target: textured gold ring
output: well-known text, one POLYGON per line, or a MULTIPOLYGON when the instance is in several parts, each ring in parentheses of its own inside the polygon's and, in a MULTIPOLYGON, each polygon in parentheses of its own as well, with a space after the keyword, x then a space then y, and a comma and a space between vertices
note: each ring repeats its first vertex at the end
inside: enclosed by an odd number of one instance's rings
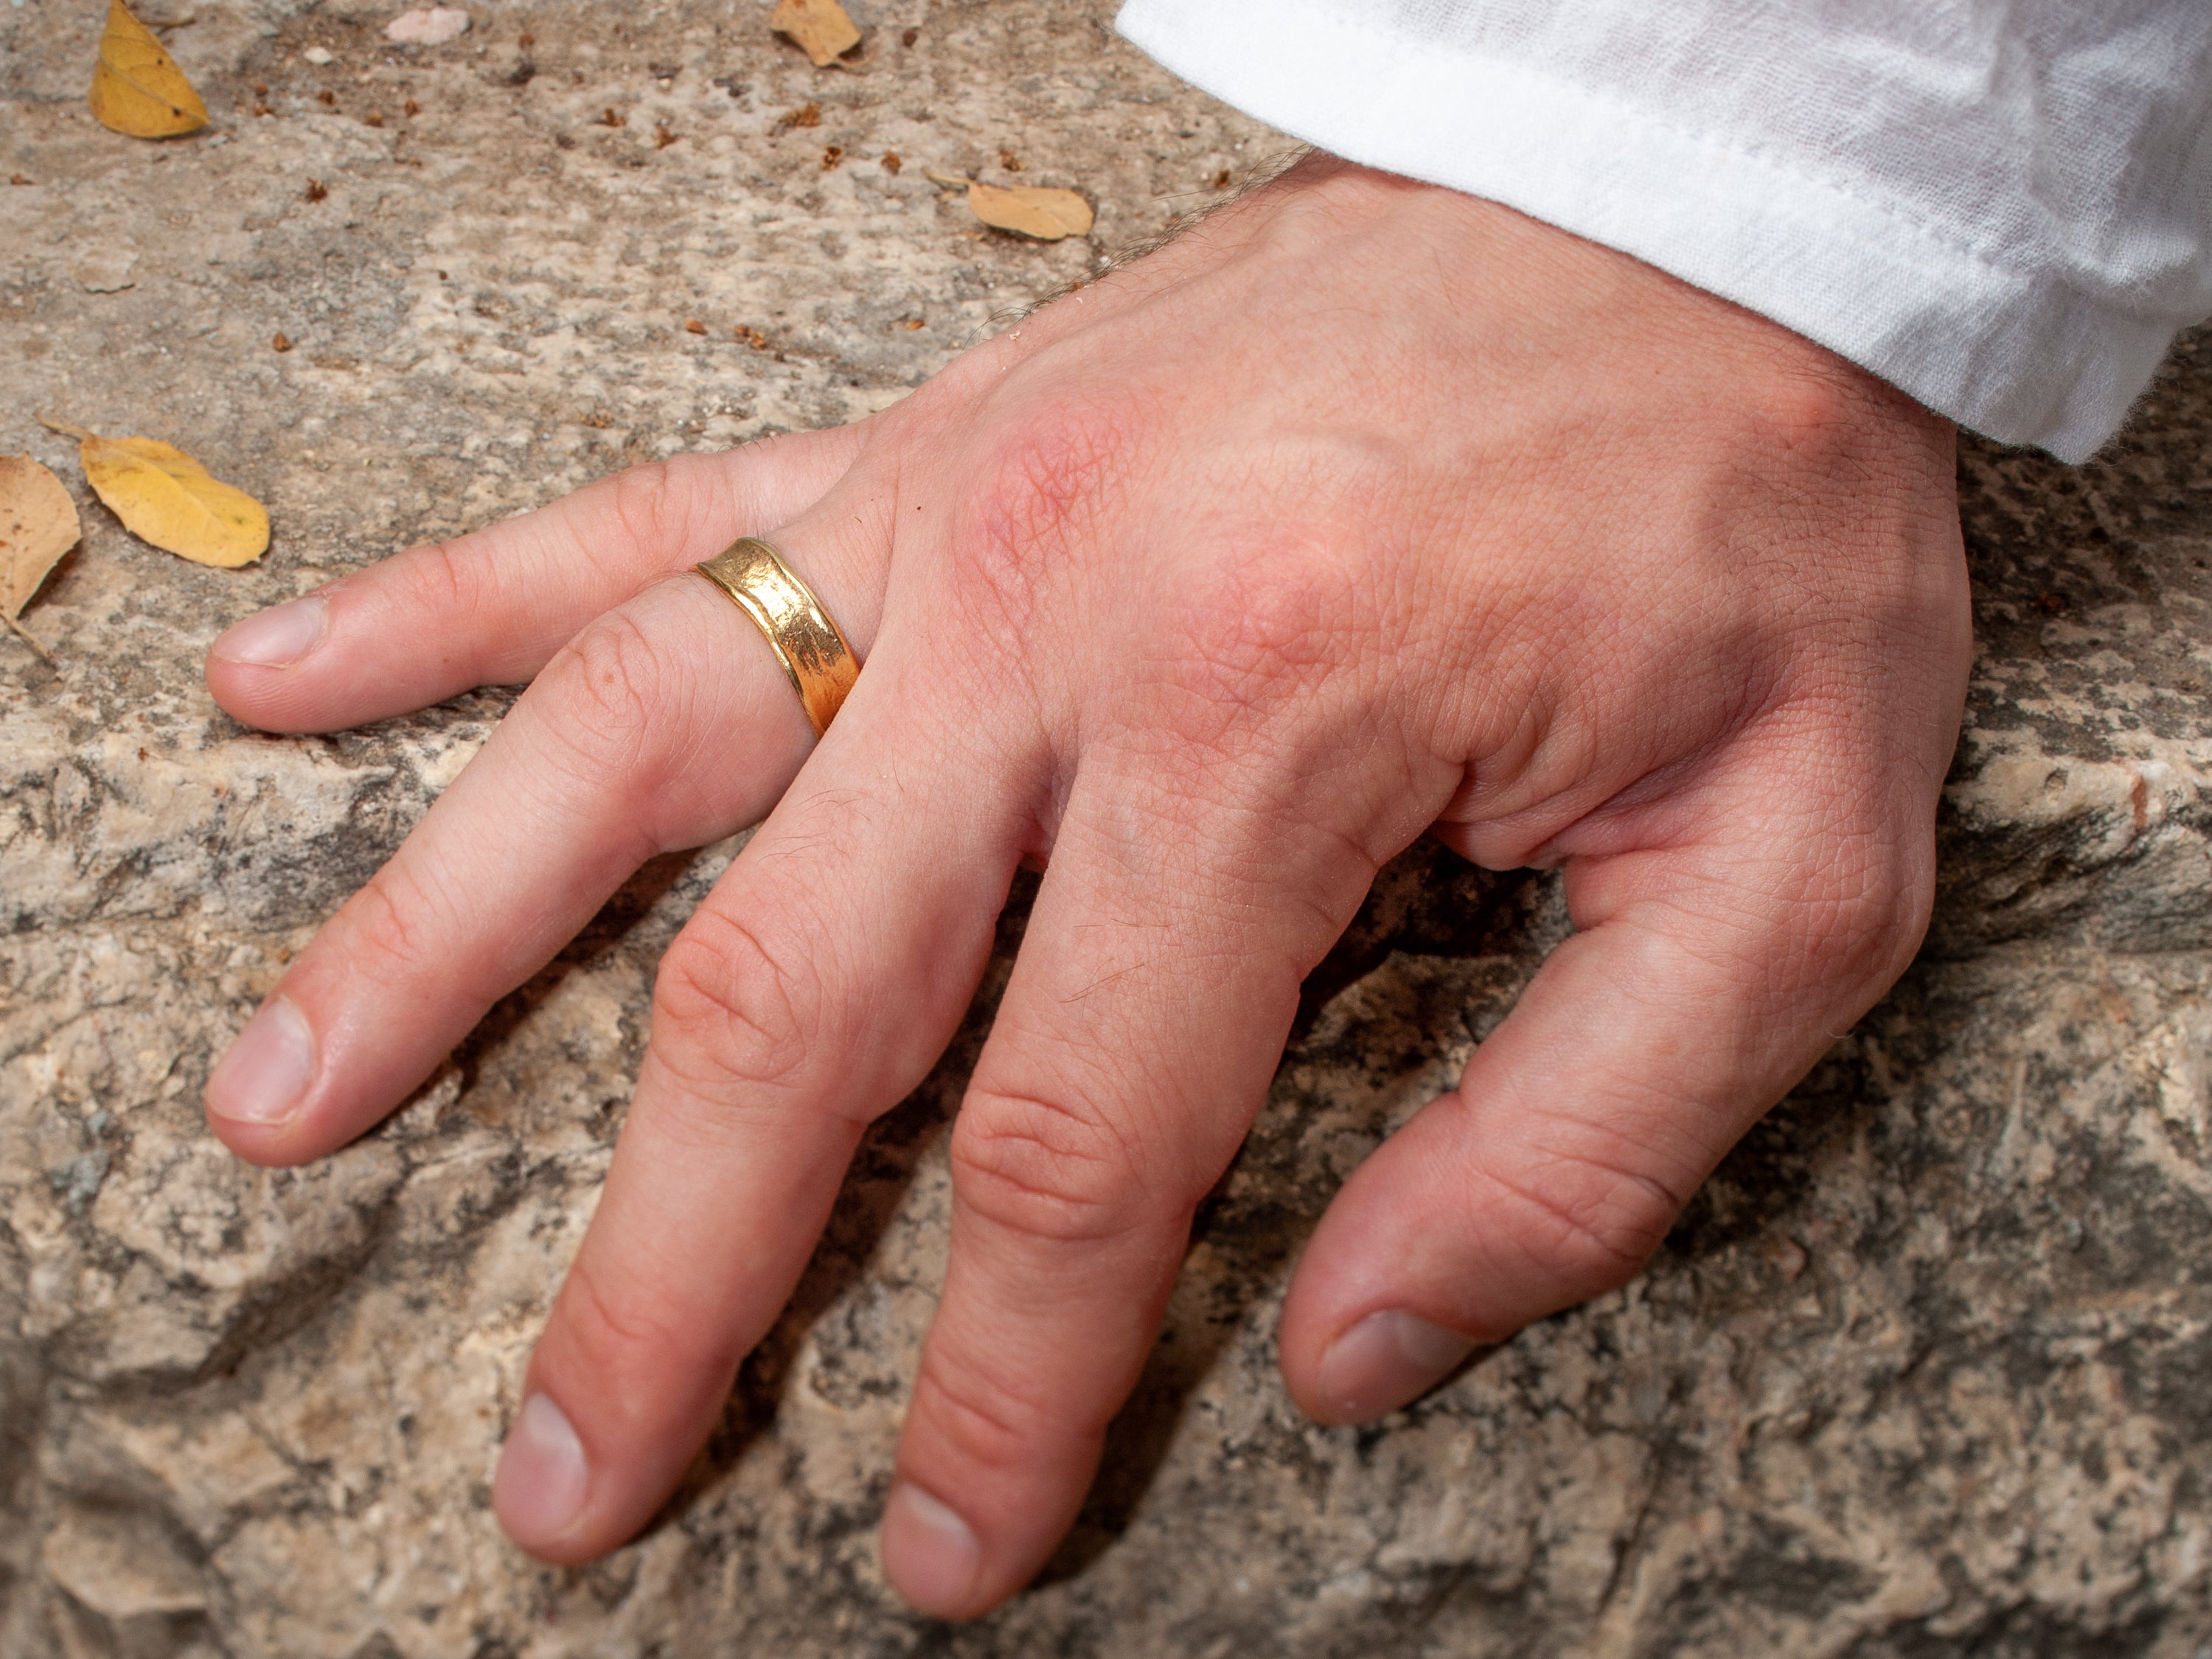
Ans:
POLYGON ((825 732, 858 678, 858 664, 846 640, 813 593, 766 542, 747 537, 695 568, 723 591, 758 627, 786 671, 817 738, 825 732))

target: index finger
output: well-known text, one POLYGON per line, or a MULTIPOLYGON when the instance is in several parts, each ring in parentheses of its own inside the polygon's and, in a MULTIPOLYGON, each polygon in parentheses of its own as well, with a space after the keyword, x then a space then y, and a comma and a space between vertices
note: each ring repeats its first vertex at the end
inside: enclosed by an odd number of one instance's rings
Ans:
POLYGON ((658 577, 712 556, 738 536, 788 521, 826 492, 845 471, 862 443, 863 424, 762 441, 719 455, 683 455, 628 469, 538 509, 447 541, 417 546, 231 626, 211 647, 205 674, 218 703, 244 723, 276 732, 336 731, 429 705, 477 686, 526 682, 590 620, 630 599, 658 577))

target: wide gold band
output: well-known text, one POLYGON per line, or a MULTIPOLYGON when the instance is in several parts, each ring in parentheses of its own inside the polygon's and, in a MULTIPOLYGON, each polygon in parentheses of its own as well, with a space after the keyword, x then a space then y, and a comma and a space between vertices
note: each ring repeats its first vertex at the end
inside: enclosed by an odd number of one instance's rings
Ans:
POLYGON ((825 732, 858 678, 858 665, 844 637, 810 590, 767 543, 747 537, 695 568, 724 591, 759 628, 785 669, 817 737, 825 732))

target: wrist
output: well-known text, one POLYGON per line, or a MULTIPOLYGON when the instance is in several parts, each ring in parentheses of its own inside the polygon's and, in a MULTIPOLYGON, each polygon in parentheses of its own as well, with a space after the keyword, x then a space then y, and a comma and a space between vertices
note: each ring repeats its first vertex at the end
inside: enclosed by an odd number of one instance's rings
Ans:
MULTIPOLYGON (((1449 311, 1504 305, 1522 316, 1534 336, 1553 331, 1564 341, 1613 337, 1626 322, 1645 331, 1656 353, 1703 368, 1720 362, 1752 382, 1771 376, 1829 388, 1864 414, 1921 424, 1948 444, 1956 426, 1871 372, 1783 324, 1694 286, 1643 260, 1490 199, 1311 150, 1255 196, 1271 196, 1281 219, 1313 218, 1342 229, 1392 222, 1427 255, 1428 272, 1443 275, 1426 293, 1449 311)), ((1424 302, 1424 274, 1408 259, 1402 270, 1378 279, 1387 301, 1411 307, 1424 302)))

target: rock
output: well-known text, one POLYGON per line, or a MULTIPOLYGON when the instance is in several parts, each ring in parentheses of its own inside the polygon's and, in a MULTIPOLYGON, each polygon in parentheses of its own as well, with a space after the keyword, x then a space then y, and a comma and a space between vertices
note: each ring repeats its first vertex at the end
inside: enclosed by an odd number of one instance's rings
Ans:
POLYGON ((386 39, 398 43, 422 46, 441 46, 454 40, 470 29, 471 20, 466 11, 449 7, 416 8, 394 17, 385 29, 386 39))
POLYGON ((1960 460, 1981 649, 1942 824, 1942 896, 1922 960, 1709 1182, 1644 1276, 1486 1355, 1431 1400, 1367 1432, 1316 1429, 1291 1409, 1273 1370, 1273 1320, 1294 1253, 1345 1172, 1454 1073, 1565 928, 1550 882, 1486 877, 1425 847, 1395 864, 1328 963, 1245 1154, 1205 1212, 1164 1334, 1075 1534, 1036 1589, 977 1626, 947 1631, 902 1613, 875 1568, 872 1530, 945 1249, 945 1128, 1022 927, 1015 906, 982 1003, 934 1077, 871 1133, 792 1310, 760 1351, 680 1498, 637 1545, 586 1571, 539 1569, 500 1540, 486 1493, 527 1348, 592 1204, 639 1053, 655 958, 734 848, 658 860, 394 1119, 332 1161, 294 1173, 247 1170, 207 1138, 196 1104, 210 1060, 299 945, 452 781, 507 703, 496 691, 330 739, 246 733, 212 708, 198 665, 225 623, 392 550, 522 509, 625 463, 853 418, 892 402, 1006 311, 1053 292, 1283 144, 1111 42, 1107 3, 950 0, 854 72, 825 76, 772 39, 763 7, 545 1, 435 55, 393 50, 374 18, 289 0, 207 0, 172 43, 233 142, 119 144, 82 113, 85 19, 55 6, 0 9, 12 167, 40 184, 0 191, 0 406, 75 489, 71 447, 27 423, 32 409, 174 440, 270 503, 277 540, 261 568, 207 571, 137 545, 86 495, 84 538, 28 612, 56 666, 0 638, 0 1653, 3 1655, 2118 1655, 2195 1659, 2212 1639, 2212 335, 2184 343, 2126 438, 2081 470, 1969 441, 1960 460), (1095 236, 1044 246, 984 234, 921 168, 971 173, 1005 144, 1096 200, 1095 236), (363 70, 327 108, 295 64, 314 47, 363 70), (131 287, 88 294, 75 273, 109 248, 138 249, 131 287), (820 167, 824 144, 916 165, 820 167))
POLYGON ((71 265, 70 274, 87 292, 105 294, 122 291, 134 286, 133 272, 139 257, 136 250, 126 247, 105 247, 88 250, 71 265))

